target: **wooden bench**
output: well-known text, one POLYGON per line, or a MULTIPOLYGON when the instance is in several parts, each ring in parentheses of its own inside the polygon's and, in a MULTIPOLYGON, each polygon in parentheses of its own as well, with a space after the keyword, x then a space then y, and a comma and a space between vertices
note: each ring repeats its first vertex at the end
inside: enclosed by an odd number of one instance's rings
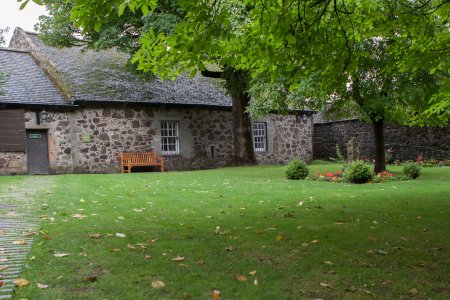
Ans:
POLYGON ((131 173, 132 167, 139 166, 153 166, 157 167, 162 173, 164 170, 164 158, 157 156, 155 152, 151 151, 152 152, 120 152, 120 163, 121 173, 128 172, 126 173, 131 173))

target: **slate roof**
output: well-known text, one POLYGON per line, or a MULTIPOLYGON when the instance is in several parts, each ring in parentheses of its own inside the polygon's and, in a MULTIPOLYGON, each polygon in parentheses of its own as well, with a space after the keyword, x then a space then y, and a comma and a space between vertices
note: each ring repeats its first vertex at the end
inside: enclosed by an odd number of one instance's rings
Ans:
POLYGON ((336 118, 331 118, 326 116, 324 111, 321 111, 314 115, 313 122, 315 124, 321 124, 338 122, 343 121, 357 120, 358 119, 357 117, 349 118, 340 118, 334 117, 336 118))
POLYGON ((82 47, 58 48, 47 46, 40 40, 36 34, 26 33, 54 66, 63 80, 68 84, 74 95, 74 99, 69 99, 75 103, 86 101, 103 102, 115 102, 190 105, 198 105, 231 107, 231 98, 226 94, 225 90, 218 85, 217 80, 203 77, 199 75, 192 79, 186 75, 181 76, 174 81, 169 80, 163 81, 158 79, 150 80, 144 80, 124 69, 129 56, 114 49, 99 51, 87 50, 82 47))
POLYGON ((18 50, 14 49, 0 48, 0 69, 2 73, 6 74, 6 79, 3 88, 4 93, 0 94, 0 103, 12 104, 45 105, 66 105, 64 99, 44 72, 35 62, 31 56, 27 51, 18 50))

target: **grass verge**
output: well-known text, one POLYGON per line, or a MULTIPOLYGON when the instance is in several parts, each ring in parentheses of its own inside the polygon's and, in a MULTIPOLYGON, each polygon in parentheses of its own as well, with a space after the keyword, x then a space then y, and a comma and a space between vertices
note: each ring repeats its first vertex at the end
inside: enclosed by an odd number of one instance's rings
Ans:
MULTIPOLYGON (((277 299, 334 298, 357 299, 373 297, 402 299, 421 298, 445 299, 450 296, 448 273, 450 267, 448 230, 449 226, 450 168, 426 168, 418 180, 359 185, 312 181, 291 181, 284 179, 284 167, 249 167, 187 172, 98 175, 67 175, 54 177, 58 187, 50 193, 41 194, 42 206, 37 213, 42 217, 41 227, 23 275, 31 284, 16 291, 15 299, 211 299, 211 289, 222 291, 222 299, 277 299), (153 288, 151 283, 159 280, 166 285, 162 288, 153 288), (54 253, 68 253, 67 257, 55 257, 54 253), (37 288, 37 283, 50 286, 44 289, 37 288)), ((340 170, 341 165, 312 165, 310 173, 340 170)), ((401 167, 392 167, 390 171, 401 173, 401 167)))

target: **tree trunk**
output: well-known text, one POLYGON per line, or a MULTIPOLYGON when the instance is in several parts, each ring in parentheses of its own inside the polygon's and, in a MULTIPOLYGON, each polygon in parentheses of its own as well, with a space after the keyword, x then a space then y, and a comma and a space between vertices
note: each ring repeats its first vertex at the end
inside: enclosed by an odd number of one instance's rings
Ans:
POLYGON ((232 97, 233 134, 234 140, 234 153, 233 164, 242 165, 253 165, 257 163, 255 153, 254 153, 252 132, 250 116, 245 110, 249 103, 250 99, 249 95, 243 91, 235 91, 231 93, 232 97))
POLYGON ((250 97, 246 91, 248 88, 249 76, 247 72, 241 70, 237 70, 229 66, 225 66, 223 71, 218 71, 220 72, 205 70, 201 71, 203 76, 213 78, 221 78, 225 79, 227 89, 231 95, 232 99, 233 136, 234 142, 234 154, 232 164, 237 165, 253 165, 257 164, 253 146, 253 139, 250 115, 245 111, 250 101, 250 97))
POLYGON ((385 154, 384 149, 384 120, 382 119, 376 120, 372 119, 372 122, 374 131, 375 153, 375 165, 374 172, 377 173, 377 174, 386 170, 385 154))

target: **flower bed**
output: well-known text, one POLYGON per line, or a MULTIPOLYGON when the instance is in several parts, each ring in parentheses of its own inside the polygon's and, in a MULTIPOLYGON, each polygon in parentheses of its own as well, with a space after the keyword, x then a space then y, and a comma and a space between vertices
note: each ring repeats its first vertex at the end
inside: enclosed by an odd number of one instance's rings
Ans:
MULTIPOLYGON (((308 178, 311 180, 342 183, 346 181, 344 179, 343 172, 342 171, 338 171, 334 172, 327 172, 323 173, 317 172, 308 178)), ((405 176, 397 176, 393 173, 391 172, 383 171, 373 176, 373 178, 367 183, 378 183, 394 181, 401 180, 406 180, 405 176)))
POLYGON ((309 179, 314 180, 321 181, 336 182, 341 183, 339 182, 344 182, 343 172, 341 171, 337 171, 335 172, 327 172, 324 174, 319 173, 321 172, 317 172, 310 177, 309 178, 309 179))

